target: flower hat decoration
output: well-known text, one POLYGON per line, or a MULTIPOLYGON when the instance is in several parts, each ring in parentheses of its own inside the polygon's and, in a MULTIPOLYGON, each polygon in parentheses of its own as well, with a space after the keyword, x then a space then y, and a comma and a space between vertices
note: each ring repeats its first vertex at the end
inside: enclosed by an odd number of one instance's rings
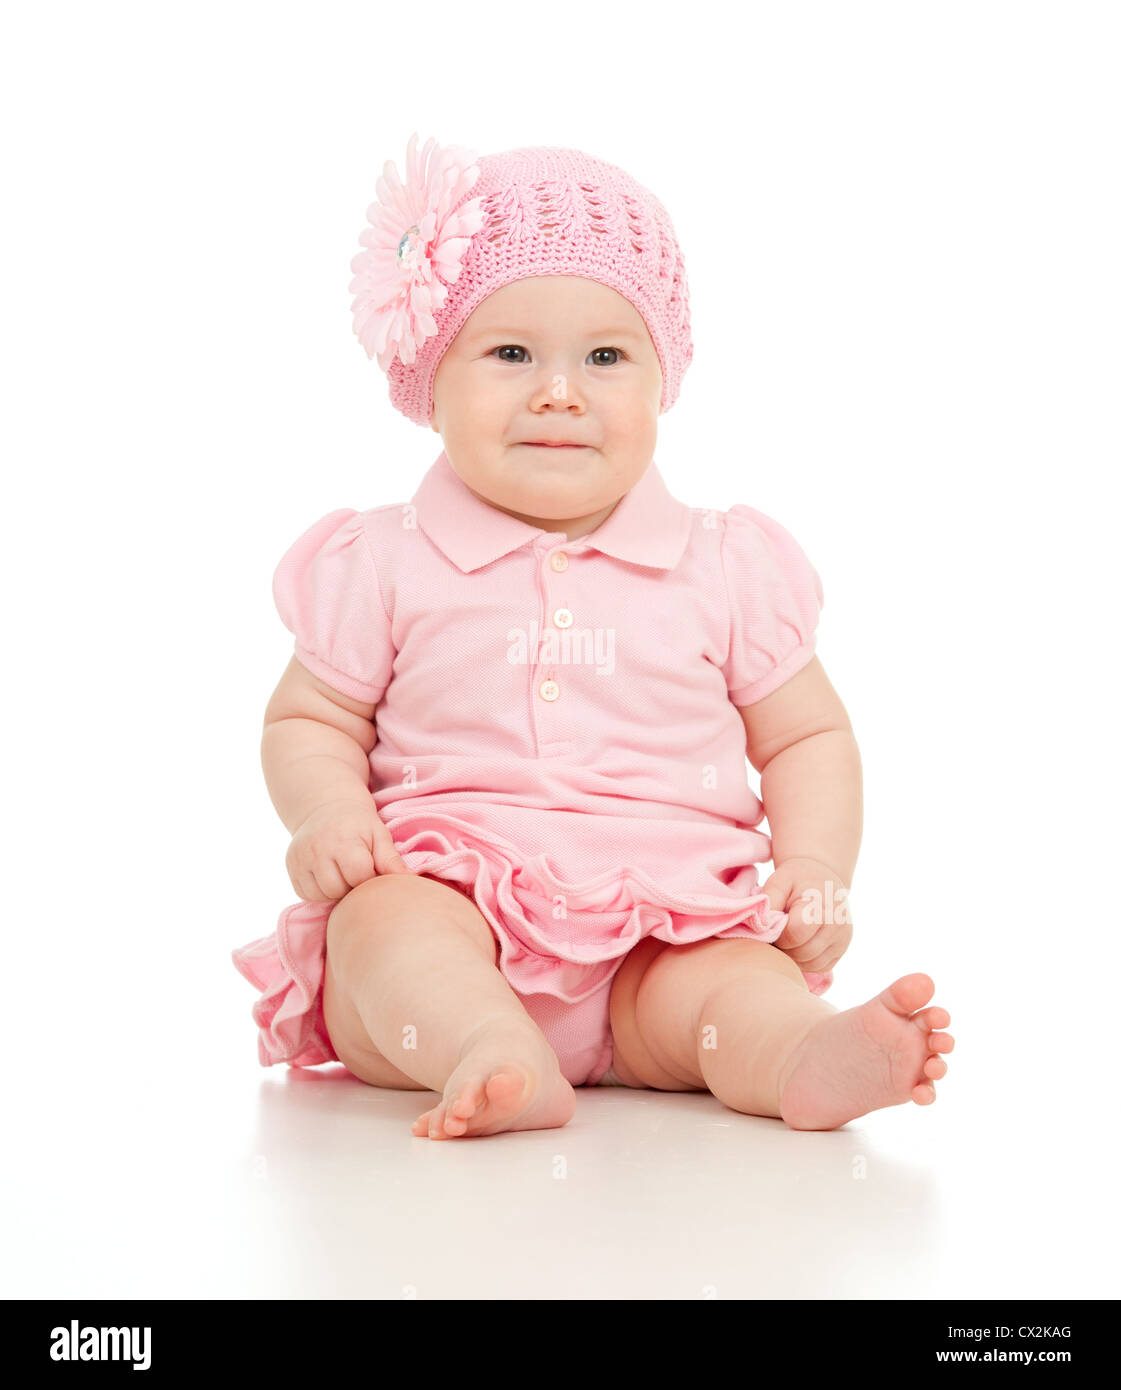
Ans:
POLYGON ((393 162, 388 160, 376 185, 377 200, 366 209, 369 223, 358 238, 365 249, 351 260, 353 329, 369 358, 376 356, 380 368, 387 371, 396 356, 405 365, 414 363, 418 349, 439 331, 434 316, 446 301, 449 286, 457 281, 472 237, 486 222, 480 197, 456 206, 480 176, 475 154, 461 146, 440 147, 430 138, 418 155, 415 131, 408 141, 404 184, 393 162))

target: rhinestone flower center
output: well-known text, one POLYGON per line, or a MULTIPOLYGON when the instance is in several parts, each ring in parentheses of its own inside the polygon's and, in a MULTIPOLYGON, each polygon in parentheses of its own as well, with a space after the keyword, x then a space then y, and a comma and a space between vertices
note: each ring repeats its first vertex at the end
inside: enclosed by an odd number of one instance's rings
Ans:
POLYGON ((408 269, 414 268, 419 250, 419 225, 412 225, 404 234, 399 243, 396 254, 397 265, 408 269))

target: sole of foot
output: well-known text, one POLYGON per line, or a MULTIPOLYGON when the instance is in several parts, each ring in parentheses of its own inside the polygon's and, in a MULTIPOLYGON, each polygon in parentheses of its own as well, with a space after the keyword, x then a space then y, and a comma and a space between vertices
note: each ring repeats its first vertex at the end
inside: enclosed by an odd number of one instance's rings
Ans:
POLYGON ((812 1028, 791 1057, 780 1092, 780 1116, 793 1129, 830 1130, 876 1109, 911 1102, 925 1107, 936 1099, 934 1081, 945 1077, 948 1067, 939 1054, 953 1050, 953 1035, 942 1031, 950 1022, 949 1012, 937 1006, 925 1008, 934 993, 934 981, 926 974, 914 973, 899 978, 867 1003, 824 1019, 812 1028))
POLYGON ((482 1024, 465 1043, 458 1064, 448 1078, 441 1101, 416 1119, 411 1128, 414 1136, 435 1139, 479 1137, 507 1131, 561 1127, 571 1119, 576 1109, 575 1091, 561 1073, 554 1051, 534 1028, 501 1020, 482 1024))

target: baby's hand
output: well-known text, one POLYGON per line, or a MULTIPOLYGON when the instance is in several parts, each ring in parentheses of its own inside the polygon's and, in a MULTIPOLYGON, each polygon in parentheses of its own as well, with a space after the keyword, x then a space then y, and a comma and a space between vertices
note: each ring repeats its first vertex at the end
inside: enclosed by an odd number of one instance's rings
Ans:
POLYGON ((828 972, 839 960, 852 941, 852 926, 848 903, 848 888, 828 866, 811 859, 798 858, 785 861, 762 886, 774 908, 788 913, 789 919, 782 933, 772 944, 785 951, 803 971, 828 972))
POLYGON ((292 884, 300 898, 307 901, 337 901, 354 887, 380 874, 409 873, 386 826, 380 821, 372 797, 367 803, 360 800, 333 801, 316 809, 294 833, 286 858, 286 865, 292 884))

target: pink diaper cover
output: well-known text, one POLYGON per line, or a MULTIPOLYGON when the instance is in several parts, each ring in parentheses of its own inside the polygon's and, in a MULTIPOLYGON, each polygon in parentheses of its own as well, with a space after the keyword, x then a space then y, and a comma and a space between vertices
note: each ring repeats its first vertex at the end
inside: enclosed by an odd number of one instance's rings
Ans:
MULTIPOLYGON (((576 882, 557 878, 545 854, 527 858, 508 839, 453 816, 415 810, 394 819, 391 827, 397 848, 410 872, 438 879, 468 895, 493 928, 499 947, 498 968, 556 1053, 563 1076, 574 1086, 621 1084, 612 1069, 613 1048, 609 1014, 610 985, 630 950, 647 935, 678 945, 713 938, 752 938, 769 942, 781 935, 788 915, 771 908, 766 895, 756 890, 748 897, 669 893, 641 870, 627 867, 576 882)), ((339 1060, 325 1028, 322 1001, 328 918, 336 903, 300 901, 282 910, 274 933, 231 951, 234 966, 261 993, 251 1011, 258 1028, 258 1056, 262 1067, 282 1063, 305 1068, 339 1060)), ((830 973, 803 972, 809 990, 822 995, 834 981, 830 973)))

